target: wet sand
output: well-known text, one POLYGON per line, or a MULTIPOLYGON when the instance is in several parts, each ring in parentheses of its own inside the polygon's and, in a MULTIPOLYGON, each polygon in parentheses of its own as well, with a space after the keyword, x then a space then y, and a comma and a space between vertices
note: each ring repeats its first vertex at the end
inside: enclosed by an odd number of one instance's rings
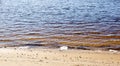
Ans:
POLYGON ((3 66, 9 66, 7 65, 12 66, 119 66, 120 64, 120 52, 114 52, 106 51, 102 51, 94 50, 96 51, 90 50, 71 50, 61 51, 58 49, 51 49, 35 48, 29 48, 31 49, 25 48, 21 48, 15 47, 9 48, 9 47, 7 48, 0 48, 0 65, 3 66))

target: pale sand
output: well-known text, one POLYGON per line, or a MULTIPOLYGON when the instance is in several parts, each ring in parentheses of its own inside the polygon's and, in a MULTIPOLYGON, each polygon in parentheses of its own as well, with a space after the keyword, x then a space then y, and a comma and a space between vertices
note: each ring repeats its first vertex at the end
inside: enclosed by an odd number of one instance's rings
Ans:
POLYGON ((0 48, 0 66, 120 66, 120 53, 115 53, 107 51, 100 51, 84 50, 72 50, 60 51, 57 49, 41 49, 39 48, 29 49, 9 48, 0 48))

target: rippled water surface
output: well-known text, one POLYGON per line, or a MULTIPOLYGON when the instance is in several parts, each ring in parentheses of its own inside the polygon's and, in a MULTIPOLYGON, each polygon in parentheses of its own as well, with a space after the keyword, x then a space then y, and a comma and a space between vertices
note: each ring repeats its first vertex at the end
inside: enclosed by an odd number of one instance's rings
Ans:
POLYGON ((1 0, 0 3, 0 44, 18 44, 37 43, 47 43, 66 44, 74 44, 79 43, 76 45, 85 44, 92 44, 90 43, 97 44, 117 44, 117 46, 120 42, 120 1, 118 0, 1 0))

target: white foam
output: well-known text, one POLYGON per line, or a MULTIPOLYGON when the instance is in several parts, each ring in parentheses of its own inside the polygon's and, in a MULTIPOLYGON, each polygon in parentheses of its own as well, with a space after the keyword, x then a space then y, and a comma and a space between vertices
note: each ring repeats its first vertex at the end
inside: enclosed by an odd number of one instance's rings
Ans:
POLYGON ((115 52, 115 53, 119 51, 110 49, 109 51, 111 52, 115 52))
POLYGON ((32 47, 30 46, 22 46, 17 48, 21 49, 28 49, 32 47))

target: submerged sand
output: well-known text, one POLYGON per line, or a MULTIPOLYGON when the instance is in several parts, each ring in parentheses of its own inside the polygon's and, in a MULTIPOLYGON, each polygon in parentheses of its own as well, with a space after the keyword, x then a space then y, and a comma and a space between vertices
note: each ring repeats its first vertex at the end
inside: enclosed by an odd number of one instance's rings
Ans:
POLYGON ((32 49, 13 47, 15 48, 0 48, 0 66, 119 66, 120 64, 120 53, 118 52, 101 51, 100 51, 94 50, 96 51, 90 50, 72 50, 60 51, 57 49, 49 49, 33 48, 32 49))

